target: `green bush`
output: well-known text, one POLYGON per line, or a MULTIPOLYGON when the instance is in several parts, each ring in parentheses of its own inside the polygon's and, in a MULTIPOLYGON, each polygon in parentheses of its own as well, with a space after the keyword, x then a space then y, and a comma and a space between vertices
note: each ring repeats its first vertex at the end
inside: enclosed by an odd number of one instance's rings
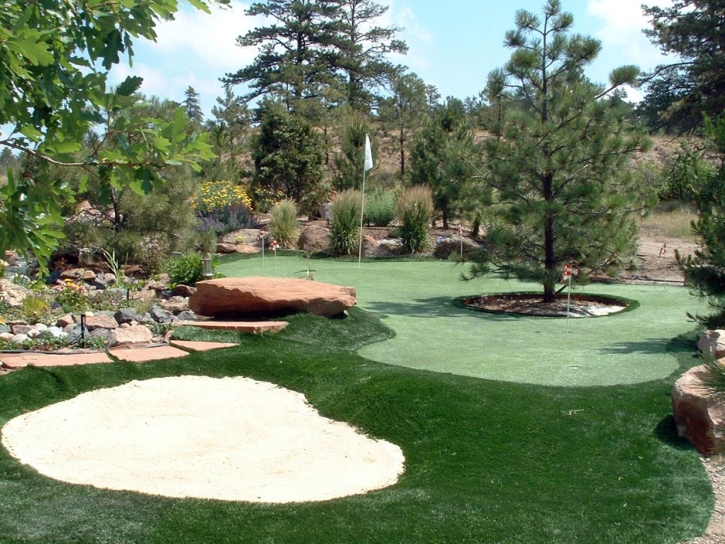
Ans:
POLYGON ((293 200, 285 199, 274 206, 270 212, 271 218, 269 225, 269 230, 271 238, 277 241, 282 249, 294 249, 296 246, 298 231, 297 208, 293 200))
POLYGON ((176 285, 181 284, 189 286, 193 286, 196 282, 201 280, 203 272, 203 264, 201 255, 194 252, 188 252, 176 259, 172 259, 169 263, 168 268, 169 279, 171 283, 176 285))
POLYGON ((409 253, 420 253, 428 249, 428 232, 434 209, 431 190, 426 187, 416 186, 405 190, 401 193, 396 203, 395 216, 400 225, 397 233, 402 240, 404 250, 409 253))
POLYGON ((358 248, 359 241, 360 227, 361 195, 359 191, 352 189, 348 189, 339 194, 332 202, 330 229, 331 229, 331 250, 337 254, 348 255, 356 253, 358 248))
POLYGON ((396 194, 394 190, 378 188, 366 195, 365 202, 365 220, 372 225, 380 227, 385 227, 395 218, 395 212, 396 194))

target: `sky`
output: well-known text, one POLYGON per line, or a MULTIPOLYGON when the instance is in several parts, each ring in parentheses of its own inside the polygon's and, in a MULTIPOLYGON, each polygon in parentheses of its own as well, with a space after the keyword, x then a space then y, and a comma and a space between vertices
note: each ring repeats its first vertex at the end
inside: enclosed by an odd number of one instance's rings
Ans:
MULTIPOLYGON (((405 65, 427 83, 436 86, 443 97, 451 96, 461 99, 478 95, 485 86, 488 73, 506 62, 512 53, 502 45, 505 32, 514 28, 515 13, 520 8, 540 14, 545 0, 377 0, 389 9, 379 22, 380 26, 396 26, 402 29, 397 36, 409 45, 408 55, 390 56, 392 62, 405 65)), ((137 40, 134 45, 133 67, 122 64, 111 71, 111 83, 118 83, 130 74, 145 78, 141 91, 146 94, 182 102, 185 88, 192 86, 199 94, 202 108, 208 117, 217 97, 223 93, 220 78, 251 63, 256 55, 255 48, 240 48, 235 39, 265 21, 244 15, 251 1, 231 0, 231 9, 212 8, 211 14, 196 10, 182 0, 174 20, 158 24, 156 41, 137 40)), ((562 7, 574 15, 574 32, 594 37, 602 41, 602 53, 585 73, 595 82, 606 83, 611 70, 625 64, 634 64, 646 71, 666 61, 661 53, 642 32, 649 25, 638 0, 562 0, 562 7)), ((670 5, 670 0, 645 0, 648 5, 670 5)), ((630 99, 635 101, 641 98, 641 91, 628 90, 630 99)), ((235 94, 245 94, 244 86, 236 86, 235 94)))

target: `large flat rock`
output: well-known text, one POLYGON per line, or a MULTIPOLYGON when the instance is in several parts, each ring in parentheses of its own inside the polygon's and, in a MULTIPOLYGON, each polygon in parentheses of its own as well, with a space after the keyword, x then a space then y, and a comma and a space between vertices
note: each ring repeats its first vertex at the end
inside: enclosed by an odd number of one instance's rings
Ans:
POLYGON ((356 290, 351 287, 344 287, 302 279, 258 277, 246 277, 242 278, 224 278, 204 281, 196 283, 197 291, 188 299, 191 310, 200 315, 214 317, 246 317, 272 315, 281 315, 299 312, 305 312, 328 317, 338 315, 356 304, 356 290))

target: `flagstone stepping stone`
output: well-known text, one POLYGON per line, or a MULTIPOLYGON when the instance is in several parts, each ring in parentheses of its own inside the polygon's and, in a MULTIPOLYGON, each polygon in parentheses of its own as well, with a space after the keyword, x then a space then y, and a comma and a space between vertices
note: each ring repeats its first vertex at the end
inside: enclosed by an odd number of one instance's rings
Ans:
POLYGON ((5 367, 12 369, 19 369, 31 365, 41 367, 64 366, 70 366, 86 364, 105 363, 109 363, 113 361, 103 352, 83 353, 47 353, 29 352, 27 353, 2 353, 2 359, 5 367))
POLYGON ((174 322, 174 326, 189 326, 202 328, 212 330, 224 330, 255 334, 261 334, 266 332, 275 333, 280 331, 286 327, 289 323, 282 321, 264 321, 260 322, 236 321, 215 321, 178 321, 174 322))
POLYGON ((356 290, 351 287, 345 287, 303 279, 258 277, 245 277, 243 278, 224 278, 204 281, 196 283, 197 291, 189 299, 190 309, 198 315, 214 317, 236 317, 290 314, 300 312, 305 312, 327 317, 339 315, 356 304, 356 290))
POLYGON ((170 346, 164 346, 141 348, 125 347, 110 348, 109 352, 112 356, 124 361, 133 362, 143 362, 163 359, 183 357, 189 355, 189 352, 170 346))
POLYGON ((234 347, 239 345, 235 343, 215 342, 187 341, 176 340, 170 340, 170 346, 187 351, 198 352, 208 351, 225 348, 234 347))

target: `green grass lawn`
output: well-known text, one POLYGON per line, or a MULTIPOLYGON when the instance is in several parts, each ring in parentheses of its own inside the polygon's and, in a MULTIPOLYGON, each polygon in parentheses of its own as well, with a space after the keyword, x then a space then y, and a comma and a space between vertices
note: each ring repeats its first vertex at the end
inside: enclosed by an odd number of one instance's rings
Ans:
MULTIPOLYGON (((548 385, 590 386, 635 383, 665 378, 678 368, 675 359, 665 353, 669 339, 695 328, 685 314, 706 309, 682 287, 627 285, 589 285, 585 292, 614 295, 639 301, 640 307, 631 312, 606 317, 568 320, 556 318, 514 317, 482 313, 456 307, 453 303, 455 297, 484 293, 537 290, 536 285, 490 278, 465 283, 459 279, 463 267, 444 262, 418 262, 412 261, 371 263, 343 262, 336 260, 312 260, 316 280, 357 287, 359 307, 377 314, 397 334, 392 340, 363 347, 359 353, 369 359, 408 367, 489 379, 548 385)), ((266 259, 264 269, 260 258, 232 260, 219 268, 227 276, 273 275, 273 260, 266 259)), ((277 276, 299 277, 305 268, 306 260, 296 257, 277 257, 277 276)))
MULTIPOLYGON (((674 435, 669 394, 676 375, 695 363, 692 325, 665 311, 666 302, 649 311, 644 296, 629 296, 643 301, 641 319, 628 323, 629 345, 617 344, 619 336, 609 331, 612 355, 645 352, 642 361, 666 360, 647 382, 645 373, 621 367, 627 376, 608 386, 587 383, 588 387, 542 385, 543 379, 526 380, 524 370, 503 381, 466 376, 454 343, 439 347, 446 358, 436 372, 378 362, 357 354, 388 345, 391 353, 410 348, 415 341, 397 343, 407 328, 447 320, 457 322, 436 338, 441 345, 451 341, 447 333, 470 326, 469 337, 499 322, 485 314, 464 314, 444 302, 453 296, 479 292, 484 283, 456 284, 457 270, 440 263, 381 263, 357 269, 349 263, 314 261, 318 279, 358 286, 361 306, 343 320, 296 315, 280 335, 243 337, 239 347, 140 365, 125 363, 17 371, 0 379, 0 425, 15 416, 96 388, 113 386, 134 380, 176 375, 245 376, 274 383, 303 393, 322 415, 358 426, 369 435, 400 445, 406 457, 406 470, 397 485, 364 495, 317 503, 272 505, 172 499, 65 484, 43 477, 0 450, 0 543, 182 542, 307 543, 676 543, 703 532, 713 508, 711 487, 696 453, 674 435), (649 320, 661 317, 664 326, 655 334, 649 320)), ((576 336, 581 322, 571 323, 571 332, 560 331, 562 320, 541 320, 554 325, 536 334, 526 320, 506 320, 510 329, 524 326, 522 335, 576 336)), ((551 342, 529 339, 529 350, 548 362, 551 342)), ((292 275, 304 266, 304 261, 278 259, 278 272, 292 275)), ((225 274, 259 264, 254 259, 224 264, 225 274)), ((212 334, 185 327, 178 335, 185 338, 208 338, 212 334)), ((625 315, 588 321, 604 324, 623 319, 625 315)), ((692 302, 667 292, 665 300, 692 302)), ((485 363, 485 346, 478 359, 485 363)))

